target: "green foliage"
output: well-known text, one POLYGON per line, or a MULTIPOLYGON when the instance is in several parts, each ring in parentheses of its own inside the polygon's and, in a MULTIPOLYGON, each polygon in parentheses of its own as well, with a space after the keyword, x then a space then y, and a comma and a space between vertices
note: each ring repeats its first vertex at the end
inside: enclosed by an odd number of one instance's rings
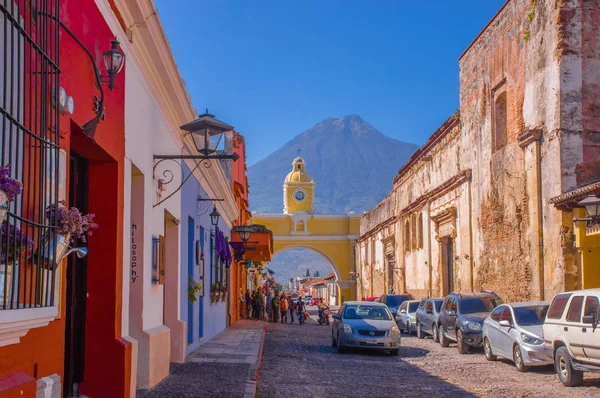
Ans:
POLYGON ((530 38, 531 33, 528 29, 524 34, 523 40, 524 39, 526 41, 528 41, 530 38))
POLYGON ((197 295, 201 290, 202 289, 201 285, 196 282, 190 275, 188 278, 188 299, 190 303, 195 303, 197 300, 197 295))

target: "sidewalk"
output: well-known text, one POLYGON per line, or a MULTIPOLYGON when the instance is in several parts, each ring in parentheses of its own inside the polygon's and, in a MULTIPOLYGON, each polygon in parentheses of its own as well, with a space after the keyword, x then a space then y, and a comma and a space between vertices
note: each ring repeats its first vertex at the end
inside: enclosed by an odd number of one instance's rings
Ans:
POLYGON ((184 364, 171 364, 171 374, 151 390, 138 390, 136 398, 189 397, 213 397, 218 396, 255 398, 258 369, 264 343, 265 323, 260 321, 244 320, 239 321, 230 328, 223 331, 188 356, 184 364))

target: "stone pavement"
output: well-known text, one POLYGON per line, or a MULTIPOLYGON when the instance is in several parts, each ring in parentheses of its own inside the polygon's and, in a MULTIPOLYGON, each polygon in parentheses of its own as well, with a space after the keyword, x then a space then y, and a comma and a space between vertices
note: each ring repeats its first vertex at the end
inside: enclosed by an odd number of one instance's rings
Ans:
POLYGON ((182 397, 216 397, 220 396, 254 398, 256 391, 256 386, 265 330, 265 323, 260 321, 241 320, 230 328, 223 331, 188 356, 184 364, 172 364, 171 374, 151 390, 138 390, 137 398, 182 397))

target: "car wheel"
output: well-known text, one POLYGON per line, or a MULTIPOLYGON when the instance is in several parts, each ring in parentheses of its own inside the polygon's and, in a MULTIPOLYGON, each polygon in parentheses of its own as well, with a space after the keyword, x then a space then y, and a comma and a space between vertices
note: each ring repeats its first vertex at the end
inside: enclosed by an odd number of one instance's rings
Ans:
POLYGON ((424 339, 425 337, 425 333, 423 332, 421 323, 417 323, 417 337, 420 339, 424 339))
POLYGON ((440 325, 438 329, 439 341, 440 345, 443 347, 448 347, 450 343, 449 340, 444 334, 442 325, 440 325))
POLYGON ((392 356, 398 356, 400 351, 399 349, 394 349, 390 350, 391 357, 392 356))
POLYGON ((529 370, 529 366, 525 366, 523 358, 522 353, 518 344, 515 344, 513 351, 513 360, 518 371, 521 372, 526 372, 529 370))
POLYGON ((438 326, 437 325, 433 325, 432 327, 433 341, 437 343, 438 342, 439 342, 438 326))
POLYGON ((562 346, 557 349, 555 355, 555 365, 556 371, 563 385, 570 387, 581 385, 583 381, 583 372, 575 370, 572 365, 572 360, 570 355, 566 347, 562 346))
POLYGON ((336 340, 336 344, 338 353, 344 353, 345 351, 345 347, 340 343, 339 334, 336 340))
POLYGON ((491 361, 495 361, 497 360, 497 356, 493 354, 491 346, 488 339, 486 337, 484 340, 484 352, 486 360, 491 361))
POLYGON ((460 329, 456 331, 457 343, 457 348, 459 353, 462 354, 467 354, 469 351, 469 346, 463 342, 463 336, 461 331, 460 329))

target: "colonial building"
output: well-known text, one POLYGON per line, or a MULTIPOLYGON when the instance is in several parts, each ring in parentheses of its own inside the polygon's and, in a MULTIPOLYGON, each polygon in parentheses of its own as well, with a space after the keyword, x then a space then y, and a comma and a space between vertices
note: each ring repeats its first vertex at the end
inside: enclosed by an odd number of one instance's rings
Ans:
MULTIPOLYGON (((600 43, 593 39, 598 23, 598 4, 589 2, 511 0, 506 3, 460 58, 460 112, 448 119, 398 172, 392 191, 380 204, 361 218, 361 237, 356 249, 360 295, 378 295, 390 289, 399 292, 408 291, 418 296, 441 296, 453 291, 494 290, 507 300, 548 300, 556 292, 574 288, 600 286, 593 274, 600 272, 597 262, 581 261, 583 255, 574 245, 573 205, 595 189, 589 185, 600 180, 600 152, 596 136, 600 129, 598 74, 600 43)), ((575 242, 583 250, 585 236, 575 242)))

